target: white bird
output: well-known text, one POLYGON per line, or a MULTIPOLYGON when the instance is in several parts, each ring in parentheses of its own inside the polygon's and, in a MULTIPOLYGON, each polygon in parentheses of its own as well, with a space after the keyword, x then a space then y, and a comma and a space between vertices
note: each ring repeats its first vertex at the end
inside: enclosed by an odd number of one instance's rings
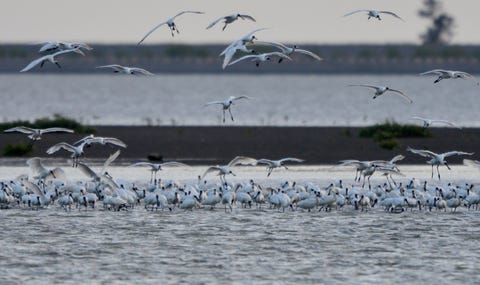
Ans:
POLYGON ((40 53, 44 52, 48 52, 58 50, 76 49, 76 48, 88 50, 92 50, 93 48, 86 44, 87 43, 68 42, 46 41, 48 42, 46 42, 38 43, 42 45, 38 52, 40 53))
POLYGON ((252 16, 244 14, 242 14, 236 13, 238 14, 233 14, 221 17, 209 24, 206 29, 209 29, 215 25, 219 22, 223 20, 224 25, 222 29, 222 31, 224 31, 228 24, 232 23, 240 18, 241 19, 246 20, 246 19, 256 22, 256 21, 252 16))
POLYGON ((408 102, 413 104, 413 100, 401 91, 393 89, 389 87, 372 85, 364 84, 353 84, 348 86, 357 86, 371 88, 375 90, 374 96, 373 99, 374 99, 384 94, 388 91, 393 92, 401 96, 408 102))
POLYGON ((369 10, 357 10, 352 12, 351 12, 344 15, 343 17, 346 17, 357 13, 361 13, 362 12, 367 13, 368 17, 368 19, 372 18, 376 18, 381 21, 380 14, 387 14, 404 21, 403 19, 396 14, 392 12, 388 11, 369 10))
POLYGON ((60 132, 73 133, 74 133, 74 131, 70 129, 57 127, 42 129, 36 129, 23 126, 18 126, 20 127, 16 127, 5 130, 4 132, 18 132, 22 133, 27 134, 30 139, 34 141, 41 140, 41 136, 46 133, 60 132))
POLYGON ((85 141, 80 144, 76 146, 71 145, 65 142, 62 142, 54 145, 48 149, 47 149, 46 153, 48 154, 52 154, 62 149, 72 153, 71 157, 73 160, 73 165, 71 166, 75 167, 78 165, 78 161, 80 157, 84 154, 83 148, 88 143, 85 141))
POLYGON ((222 53, 220 53, 220 56, 224 55, 227 51, 233 47, 241 45, 249 44, 253 44, 255 39, 257 39, 255 35, 254 34, 259 31, 267 29, 265 28, 258 28, 260 29, 256 29, 246 34, 233 42, 222 51, 222 53))
MULTIPOLYGON (((261 42, 257 41, 253 44, 256 45, 263 45, 272 46, 278 48, 284 54, 288 56, 290 56, 295 52, 309 56, 319 61, 323 60, 323 59, 314 53, 310 51, 302 49, 299 49, 297 45, 292 46, 294 47, 289 47, 281 43, 277 42, 261 42)), ((282 56, 278 61, 279 63, 283 61, 283 60, 282 56)))
POLYGON ((460 127, 455 124, 451 122, 446 120, 430 119, 417 116, 414 116, 410 119, 419 120, 423 122, 423 128, 426 128, 431 126, 432 124, 437 123, 445 124, 456 128, 461 129, 461 127, 460 127))
MULTIPOLYGON (((438 77, 434 82, 434 83, 438 83, 440 81, 444 79, 455 79, 459 78, 466 79, 470 78, 475 80, 474 76, 466 72, 460 71, 447 70, 439 69, 436 69, 428 71, 419 74, 422 76, 427 75, 437 75, 438 77)), ((477 80, 477 85, 479 85, 479 83, 477 80)))
POLYGON ((36 66, 36 65, 40 64, 40 67, 44 67, 43 66, 46 61, 52 62, 50 63, 57 65, 58 68, 61 68, 60 64, 55 59, 55 57, 64 54, 72 52, 80 53, 80 54, 84 55, 84 53, 78 48, 74 49, 71 49, 63 50, 56 52, 52 54, 46 55, 35 60, 31 62, 24 68, 19 72, 25 72, 30 70, 36 66))
POLYGON ((74 145, 78 145, 84 143, 88 146, 92 144, 98 144, 105 145, 109 144, 121 147, 126 148, 127 146, 124 142, 116 138, 110 137, 101 137, 95 136, 92 134, 88 136, 87 136, 76 142, 72 144, 74 145))
POLYGON ((161 23, 156 26, 145 35, 138 43, 139 46, 151 33, 152 33, 157 29, 162 26, 166 24, 169 28, 173 38, 174 36, 174 32, 180 33, 178 29, 178 28, 174 22, 174 21, 177 17, 186 13, 199 14, 204 14, 204 12, 192 11, 182 11, 173 17, 164 22, 161 23))
POLYGON ((154 75, 154 74, 144 69, 135 67, 130 67, 122 66, 117 64, 114 64, 110 65, 99 66, 96 68, 109 68, 113 69, 115 73, 120 73, 130 75, 135 75, 139 74, 148 75, 154 75))
POLYGON ((170 162, 160 163, 140 162, 135 163, 130 165, 131 167, 142 166, 146 166, 150 167, 151 173, 151 181, 153 184, 153 181, 157 181, 157 172, 161 170, 162 170, 163 167, 173 167, 184 166, 188 166, 188 165, 183 163, 172 161, 170 162))
POLYGON ((304 160, 296 158, 282 158, 284 159, 277 160, 261 159, 257 160, 257 164, 266 164, 268 172, 267 177, 269 177, 272 171, 276 168, 283 167, 288 170, 287 166, 283 164, 286 162, 303 162, 304 160))
POLYGON ((31 158, 26 161, 27 164, 32 170, 35 174, 34 178, 40 180, 57 179, 64 180, 65 178, 65 172, 59 167, 52 169, 51 170, 46 168, 42 163, 40 158, 36 157, 32 158, 31 158))
POLYGON ((230 168, 231 167, 239 165, 255 165, 257 161, 256 159, 248 157, 238 156, 231 161, 226 165, 220 166, 221 165, 213 166, 209 167, 204 173, 201 177, 202 181, 208 173, 215 172, 217 172, 222 182, 225 182, 225 176, 229 174, 236 176, 230 168))
POLYGON ((475 153, 471 153, 459 151, 452 151, 439 154, 426 150, 420 150, 409 148, 406 150, 411 152, 422 156, 425 157, 431 158, 431 160, 427 161, 427 165, 428 164, 432 165, 432 177, 433 179, 434 172, 434 168, 435 164, 437 167, 437 171, 439 180, 440 180, 439 166, 441 165, 445 165, 450 171, 451 169, 445 159, 446 158, 453 155, 472 155, 475 153))
POLYGON ((259 67, 260 63, 263 62, 272 60, 272 58, 276 56, 282 59, 282 58, 290 60, 292 60, 290 57, 281 52, 270 52, 268 53, 256 54, 246 55, 237 59, 233 61, 228 64, 229 66, 244 60, 249 59, 254 62, 257 67, 259 67))
POLYGON ((109 165, 120 155, 120 150, 117 150, 116 152, 109 156, 109 157, 104 163, 101 170, 98 173, 94 171, 87 165, 83 163, 79 162, 78 163, 78 167, 80 171, 93 180, 93 181, 98 183, 102 181, 106 181, 109 185, 113 185, 116 186, 111 177, 106 170, 109 165))
POLYGON ((230 114, 232 122, 233 121, 234 121, 233 115, 231 111, 231 106, 234 105, 234 102, 241 99, 251 99, 250 97, 246 96, 237 96, 239 97, 234 96, 230 96, 229 98, 223 101, 212 101, 205 104, 204 106, 214 105, 217 104, 222 105, 223 117, 223 122, 225 122, 225 111, 228 110, 230 114))

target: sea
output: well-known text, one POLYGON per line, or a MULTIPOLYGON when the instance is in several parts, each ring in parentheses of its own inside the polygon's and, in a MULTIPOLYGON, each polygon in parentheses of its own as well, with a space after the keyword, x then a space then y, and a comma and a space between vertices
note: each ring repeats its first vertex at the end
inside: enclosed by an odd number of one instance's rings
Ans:
POLYGON ((389 121, 417 124, 422 123, 411 119, 412 116, 448 120, 462 127, 480 127, 480 120, 477 112, 480 108, 480 89, 475 79, 444 80, 434 84, 435 77, 412 75, 327 75, 323 74, 299 75, 210 74, 135 76, 100 74, 89 75, 65 74, 1 74, 0 79, 0 96, 2 103, 1 121, 32 120, 57 114, 73 118, 88 125, 123 125, 178 126, 213 125, 268 126, 362 126, 389 121), (247 96, 252 99, 237 100, 232 108, 234 122, 226 112, 226 122, 222 123, 222 107, 218 105, 204 106, 208 102, 225 100, 231 96, 247 96), (373 99, 373 89, 348 85, 367 84, 387 86, 403 92, 415 102, 411 105, 402 97, 391 92, 373 99))
MULTIPOLYGON (((0 210, 1 229, 0 234, 0 284, 480 284, 480 256, 480 212, 461 207, 455 212, 409 210, 401 213, 388 213, 378 206, 367 211, 359 211, 349 207, 329 212, 290 210, 283 212, 265 206, 261 209, 235 206, 232 212, 227 212, 220 206, 213 210, 205 209, 162 211, 147 211, 141 206, 125 211, 115 212, 99 209, 63 211, 57 204, 37 211, 16 207, 0 210)), ((177 75, 160 74, 153 77, 100 75, 2 74, 0 78, 1 121, 32 120, 57 114, 69 117, 90 125, 159 125, 164 126, 221 125, 290 126, 362 126, 389 121, 421 124, 410 117, 417 116, 448 120, 462 127, 479 127, 480 91, 475 80, 446 80, 433 84, 435 78, 412 75, 236 75, 213 74, 177 75), (373 90, 351 84, 371 84, 388 86, 402 91, 413 99, 413 105, 393 93, 373 99, 373 90), (222 111, 219 105, 204 106, 209 102, 243 95, 251 99, 238 100, 232 108, 233 123, 227 113, 226 123, 222 123, 222 111)), ((226 178, 233 182, 253 180, 266 186, 276 186, 285 181, 315 184, 322 188, 341 179, 345 183, 353 183, 355 172, 351 167, 289 165, 289 169, 275 170, 269 178, 263 167, 235 167, 236 176, 226 178)), ((397 182, 407 183, 414 177, 434 185, 479 183, 479 169, 454 164, 451 171, 441 167, 442 181, 432 177, 429 165, 400 165, 403 175, 395 178, 397 182)), ((185 184, 194 182, 209 166, 166 168, 158 174, 161 178, 185 184)), ((145 183, 151 177, 148 169, 116 165, 108 169, 111 175, 124 183, 145 183)), ((23 174, 34 176, 26 166, 0 166, 0 179, 8 181, 23 174)), ((62 163, 70 183, 88 179, 80 171, 62 163)), ((383 175, 373 175, 372 185, 387 183, 383 175)), ((219 182, 218 177, 207 175, 208 181, 219 182)), ((57 164, 49 161, 46 166, 53 167, 57 164)))

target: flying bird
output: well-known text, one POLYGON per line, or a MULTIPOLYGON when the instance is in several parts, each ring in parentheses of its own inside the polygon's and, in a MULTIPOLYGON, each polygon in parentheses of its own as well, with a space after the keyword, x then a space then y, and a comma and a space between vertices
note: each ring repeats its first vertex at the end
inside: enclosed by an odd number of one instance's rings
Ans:
POLYGON ((40 64, 40 67, 44 67, 43 66, 46 61, 52 62, 50 63, 57 65, 58 68, 61 68, 60 64, 55 59, 55 57, 64 54, 72 52, 79 53, 83 55, 85 54, 78 48, 74 48, 76 49, 71 49, 63 50, 56 52, 55 53, 43 56, 31 62, 24 68, 19 72, 25 72, 30 70, 36 66, 36 65, 40 64))
POLYGON ((475 153, 471 153, 459 151, 452 151, 439 154, 426 150, 420 150, 409 148, 406 150, 419 155, 420 155, 424 157, 431 158, 431 160, 427 161, 427 165, 428 164, 432 165, 432 177, 433 179, 434 171, 434 167, 436 164, 437 168, 438 178, 440 180, 439 166, 441 165, 445 165, 450 171, 451 169, 445 159, 446 158, 455 155, 472 155, 475 153))
POLYGON ((237 96, 239 97, 234 96, 230 96, 229 98, 223 101, 212 101, 205 104, 204 106, 215 105, 215 104, 222 105, 223 117, 223 121, 225 124, 225 111, 228 110, 230 114, 232 122, 233 121, 234 121, 233 115, 231 111, 231 106, 234 105, 234 102, 241 99, 251 99, 250 97, 246 96, 237 96))
POLYGON ((211 28, 221 21, 223 20, 224 25, 222 29, 223 32, 229 23, 230 24, 239 19, 239 18, 245 20, 247 19, 252 21, 255 22, 257 21, 252 17, 252 16, 244 14, 242 14, 236 13, 238 14, 233 14, 221 17, 209 24, 206 29, 210 29, 211 28))
POLYGON ((392 12, 388 11, 367 10, 366 10, 358 10, 351 12, 344 15, 343 17, 345 17, 358 13, 365 13, 368 15, 368 19, 372 18, 376 18, 381 21, 380 14, 385 14, 390 15, 402 21, 404 21, 403 19, 396 14, 392 12))
POLYGON ((87 136, 76 142, 72 145, 79 145, 85 143, 87 147, 91 145, 92 144, 96 144, 107 145, 107 144, 121 147, 126 148, 127 146, 124 142, 119 139, 111 137, 101 137, 95 136, 92 134, 88 136, 87 136))
POLYGON ((108 182, 106 183, 113 186, 115 183, 110 175, 106 171, 106 170, 111 163, 117 159, 120 154, 120 150, 117 150, 116 152, 109 156, 107 160, 104 163, 101 170, 98 173, 92 170, 89 166, 84 163, 80 162, 78 162, 78 169, 88 177, 92 179, 93 182, 99 183, 102 181, 108 182))
POLYGON ((267 177, 269 177, 272 171, 276 168, 283 167, 288 170, 287 166, 284 164, 287 162, 303 162, 304 160, 296 158, 282 158, 284 159, 277 160, 261 159, 257 160, 257 164, 266 164, 268 173, 267 172, 267 177))
POLYGON ((183 163, 172 161, 170 162, 160 163, 140 162, 135 163, 130 165, 130 166, 134 167, 139 166, 146 166, 150 167, 151 175, 151 182, 157 181, 157 172, 161 170, 162 170, 163 167, 171 167, 188 166, 188 165, 183 163))
MULTIPOLYGON (((419 74, 422 76, 427 75, 437 75, 438 77, 434 82, 434 83, 438 83, 440 81, 444 79, 455 79, 459 78, 466 79, 470 78, 475 80, 474 76, 466 72, 460 71, 447 70, 439 69, 436 69, 428 71, 419 74)), ((477 85, 479 85, 480 84, 477 80, 477 85)))
POLYGON ((83 142, 77 146, 71 145, 65 142, 61 142, 59 143, 54 145, 48 149, 47 149, 46 153, 48 154, 52 154, 62 149, 63 149, 71 153, 71 157, 73 161, 72 167, 76 167, 78 164, 79 158, 84 155, 84 151, 83 149, 87 142, 83 142))
POLYGON ((225 176, 229 174, 236 176, 230 168, 239 165, 255 165, 257 162, 257 160, 253 158, 240 156, 237 156, 231 161, 226 165, 220 166, 221 165, 213 166, 209 167, 200 178, 201 179, 203 180, 205 176, 209 173, 213 172, 217 172, 217 175, 219 175, 222 182, 225 182, 225 176))
POLYGON ((408 102, 413 104, 413 100, 401 91, 393 89, 389 87, 372 85, 362 84, 354 84, 348 86, 357 86, 371 88, 375 90, 375 94, 373 98, 374 99, 384 94, 388 91, 393 92, 401 96, 408 102))
POLYGON ((166 24, 169 28, 171 32, 172 37, 174 37, 174 33, 175 31, 178 35, 180 32, 174 21, 175 19, 181 15, 188 13, 199 14, 204 14, 204 12, 192 11, 182 11, 173 17, 164 22, 161 23, 156 26, 145 35, 138 43, 139 46, 151 33, 152 33, 157 29, 162 26, 166 24))
POLYGON ((19 126, 17 127, 11 128, 4 131, 5 132, 18 132, 22 133, 27 134, 30 139, 34 141, 41 140, 42 135, 47 133, 62 132, 70 133, 74 133, 74 131, 70 129, 57 127, 42 129, 36 129, 23 126, 19 126))
POLYGON ((40 180, 44 180, 55 179, 64 180, 65 178, 65 172, 59 167, 57 167, 53 169, 48 169, 42 164, 41 159, 42 158, 35 157, 31 158, 26 161, 27 165, 31 168, 35 175, 33 178, 40 180))
POLYGON ((249 59, 254 62, 257 67, 259 67, 260 63, 272 60, 273 57, 279 57, 280 59, 284 59, 293 60, 288 56, 281 52, 268 52, 270 53, 255 54, 257 55, 251 54, 253 55, 246 55, 237 59, 233 61, 228 64, 229 66, 244 60, 249 59))
POLYGON ((130 67, 122 66, 117 64, 114 64, 110 65, 99 66, 96 68, 109 68, 113 69, 114 73, 120 73, 130 75, 135 75, 139 74, 146 75, 154 75, 154 74, 144 69, 135 67, 130 67))
MULTIPOLYGON (((294 47, 289 47, 281 43, 277 42, 273 42, 255 41, 254 45, 261 45, 272 46, 279 49, 282 53, 288 56, 290 56, 294 53, 298 53, 309 56, 319 61, 323 60, 323 59, 314 53, 310 51, 304 49, 300 49, 297 45, 292 46, 294 47)), ((278 61, 280 64, 283 60, 283 57, 280 57, 278 61)))
POLYGON ((94 49, 85 43, 69 42, 68 42, 46 41, 48 42, 44 42, 40 43, 42 45, 40 49, 39 48, 39 53, 46 52, 61 50, 76 49, 80 49, 91 50, 94 49))
POLYGON ((446 120, 430 119, 417 116, 415 116, 410 119, 422 121, 423 123, 423 128, 427 128, 431 126, 432 124, 441 123, 439 124, 444 124, 460 129, 462 128, 460 127, 455 124, 451 122, 446 120))

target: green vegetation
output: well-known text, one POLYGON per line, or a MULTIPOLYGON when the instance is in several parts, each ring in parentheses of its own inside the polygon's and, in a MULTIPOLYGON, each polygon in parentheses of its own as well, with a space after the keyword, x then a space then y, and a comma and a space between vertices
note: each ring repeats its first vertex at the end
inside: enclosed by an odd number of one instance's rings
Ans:
POLYGON ((8 156, 12 157, 25 156, 32 152, 33 150, 33 146, 32 144, 24 143, 20 143, 16 144, 7 144, 3 149, 3 156, 8 156))
POLYGON ((39 128, 44 129, 42 128, 59 127, 68 128, 73 130, 77 133, 95 133, 95 129, 91 127, 85 126, 74 120, 75 119, 68 118, 58 114, 54 114, 52 118, 39 118, 32 122, 28 121, 20 120, 9 122, 0 123, 0 131, 4 131, 4 130, 18 126, 23 126, 33 128, 39 128))
POLYGON ((399 138, 426 137, 431 137, 432 135, 430 131, 421 127, 413 125, 402 125, 395 122, 386 121, 386 122, 382 124, 378 124, 370 127, 363 128, 359 133, 359 137, 373 138, 378 144, 382 148, 389 149, 400 148, 401 144, 395 139, 399 138))

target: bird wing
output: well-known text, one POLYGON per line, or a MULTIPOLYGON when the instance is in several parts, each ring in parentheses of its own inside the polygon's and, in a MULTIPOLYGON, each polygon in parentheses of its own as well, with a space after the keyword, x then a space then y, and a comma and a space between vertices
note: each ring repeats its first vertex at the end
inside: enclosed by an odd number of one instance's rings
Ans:
POLYGON ((70 129, 64 128, 55 127, 51 128, 43 129, 41 131, 42 135, 43 133, 60 132, 74 133, 74 131, 70 129))
POLYGON ((101 143, 112 144, 121 147, 126 148, 127 146, 124 142, 116 138, 110 137, 92 137, 94 138, 86 139, 86 143, 90 144, 93 143, 101 143))
POLYGON ((408 96, 402 92, 401 91, 389 88, 388 91, 394 92, 395 93, 401 96, 408 102, 411 103, 413 103, 413 100, 408 96))
POLYGON ((161 164, 162 167, 166 166, 169 167, 175 167, 188 166, 188 165, 183 163, 172 161, 170 162, 166 162, 161 164))
POLYGON ((120 65, 116 64, 113 64, 109 65, 98 66, 95 68, 111 68, 117 71, 123 71, 124 69, 124 67, 120 65))
POLYGON ((279 160, 281 163, 289 161, 294 162, 304 162, 304 160, 296 158, 284 158, 279 160))
POLYGON ((344 15, 343 17, 345 17, 361 12, 369 12, 369 10, 355 10, 357 11, 353 11, 344 15))
POLYGON ((90 139, 94 138, 94 135, 92 134, 89 135, 73 143, 73 145, 79 145, 90 139))
POLYGON ((62 54, 73 52, 79 53, 83 55, 86 55, 78 48, 72 48, 74 49, 69 49, 58 51, 52 54, 53 57, 55 57, 62 54))
POLYGON ((244 56, 239 58, 229 63, 228 66, 229 66, 244 60, 246 59, 253 58, 258 58, 258 55, 246 55, 244 56))
POLYGON ((254 41, 256 42, 252 45, 259 46, 272 46, 281 50, 281 51, 285 51, 288 47, 287 46, 283 44, 278 42, 260 41, 254 41))
POLYGON ((323 60, 323 59, 314 53, 307 50, 301 49, 296 49, 295 52, 296 52, 307 55, 315 59, 320 61, 323 60))
POLYGON ((252 16, 245 14, 240 14, 239 17, 245 20, 246 19, 250 20, 254 22, 256 22, 256 21, 252 16))
POLYGON ((64 171, 64 170, 59 167, 56 167, 47 175, 45 179, 52 179, 65 181, 66 179, 66 175, 64 171))
POLYGON ((130 167, 143 166, 148 166, 152 168, 154 167, 154 164, 149 162, 139 162, 129 165, 130 167))
POLYGON ((395 17, 396 18, 401 19, 399 20, 404 21, 401 17, 394 13, 390 11, 379 11, 376 13, 381 13, 390 15, 395 17))
POLYGON ((393 167, 383 166, 376 166, 376 171, 377 171, 390 174, 394 174, 402 176, 406 176, 402 173, 397 169, 393 167))
POLYGON ((441 123, 443 123, 456 128, 461 129, 461 127, 449 121, 445 120, 440 120, 435 119, 431 120, 432 123, 436 122, 441 123))
POLYGON ((44 194, 39 187, 39 186, 27 180, 28 181, 24 181, 23 183, 26 188, 32 191, 37 195, 42 196, 40 197, 45 198, 44 194))
POLYGON ((38 52, 40 53, 50 49, 53 49, 58 47, 58 43, 53 41, 48 41, 46 42, 38 43, 43 45, 42 46, 39 50, 38 52))
POLYGON ((473 78, 473 75, 470 74, 466 72, 460 71, 453 71, 454 74, 457 74, 461 76, 462 78, 465 77, 473 78))
POLYGON ((223 64, 222 65, 222 69, 225 69, 226 66, 229 65, 229 64, 231 60, 235 54, 237 50, 235 47, 232 47, 225 51, 224 56, 223 64))
POLYGON ((262 164, 273 165, 273 161, 268 159, 259 159, 258 161, 257 159, 257 164, 262 164))
POLYGON ((37 157, 35 157, 27 160, 26 163, 35 173, 39 173, 48 170, 42 165, 41 160, 41 159, 37 157))
POLYGON ((221 101, 212 101, 207 103, 203 106, 213 105, 215 104, 219 104, 223 105, 223 102, 221 101))
POLYGON ((132 69, 131 67, 132 72, 135 72, 140 73, 146 75, 154 75, 154 74, 144 69, 140 68, 133 67, 132 69))
POLYGON ((188 11, 183 11, 178 13, 178 14, 171 18, 169 19, 172 20, 173 20, 179 16, 187 13, 198 14, 205 14, 204 12, 194 11, 190 11, 186 10, 188 11))
POLYGON ((283 53, 279 52, 271 52, 269 53, 264 54, 268 56, 269 56, 269 55, 281 57, 289 60, 293 60, 291 58, 283 53))
POLYGON ((157 29, 162 26, 166 24, 168 22, 163 22, 157 25, 146 34, 137 44, 138 45, 139 45, 152 33, 157 29))
POLYGON ((390 163, 391 164, 397 163, 396 162, 404 159, 406 157, 402 155, 398 155, 394 157, 389 161, 390 163))
POLYGON ((242 99, 252 99, 251 97, 244 95, 240 96, 236 96, 238 97, 232 96, 229 98, 233 101, 234 101, 242 99))
POLYGON ((225 17, 224 15, 223 17, 221 17, 217 19, 211 23, 205 28, 208 29, 209 29, 215 25, 222 20, 226 18, 225 17))
POLYGON ((238 156, 228 163, 228 167, 230 167, 238 165, 255 165, 257 162, 257 160, 253 158, 240 156, 238 156))
POLYGON ((18 126, 20 127, 9 128, 11 129, 4 130, 4 132, 18 132, 26 134, 31 134, 35 132, 35 130, 34 129, 22 126, 18 126))
POLYGON ((449 151, 451 152, 447 152, 442 154, 445 158, 450 156, 457 155, 471 155, 475 154, 473 152, 471 153, 459 151, 449 151))
POLYGON ((351 85, 347 85, 351 87, 357 86, 362 87, 366 87, 371 88, 377 90, 379 86, 364 84, 349 84, 351 85))
POLYGON ((19 71, 21 72, 25 72, 30 70, 34 67, 39 64, 43 61, 46 60, 47 56, 48 57, 50 56, 48 55, 41 57, 29 63, 26 67, 19 71))
POLYGON ((78 162, 77 166, 79 170, 83 173, 88 177, 92 179, 98 179, 99 176, 98 176, 96 172, 95 172, 88 166, 84 163, 82 162, 78 162))
POLYGON ((211 172, 220 171, 221 169, 221 167, 217 166, 212 166, 208 168, 201 177, 202 181, 206 175, 211 172))
POLYGON ((341 160, 340 162, 339 160, 339 165, 337 166, 342 166, 359 165, 360 163, 360 161, 358 160, 341 160))
POLYGON ((242 37, 238 39, 225 48, 220 55, 224 55, 227 51, 227 50, 236 45, 237 45, 245 39, 249 38, 255 33, 262 30, 264 30, 267 28, 258 28, 260 29, 256 29, 246 34, 242 37))
POLYGON ((437 156, 437 154, 427 150, 421 150, 413 149, 409 147, 408 146, 407 151, 420 155, 424 157, 433 157, 437 156))
POLYGON ((418 75, 425 76, 423 75, 427 75, 436 74, 434 75, 448 74, 448 71, 439 69, 434 69, 436 70, 432 70, 421 73, 418 75))
POLYGON ((412 116, 411 119, 423 121, 426 122, 424 121, 429 121, 427 119, 417 116, 412 116))
POLYGON ((104 163, 102 168, 100 172, 100 175, 103 175, 105 173, 106 169, 113 161, 117 159, 121 152, 122 151, 118 150, 116 152, 109 156, 109 157, 104 163))
POLYGON ((62 142, 53 146, 48 149, 47 149, 46 153, 48 154, 52 154, 60 150, 60 149, 64 149, 67 151, 71 152, 75 152, 75 148, 71 145, 67 143, 63 142, 62 142))

